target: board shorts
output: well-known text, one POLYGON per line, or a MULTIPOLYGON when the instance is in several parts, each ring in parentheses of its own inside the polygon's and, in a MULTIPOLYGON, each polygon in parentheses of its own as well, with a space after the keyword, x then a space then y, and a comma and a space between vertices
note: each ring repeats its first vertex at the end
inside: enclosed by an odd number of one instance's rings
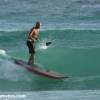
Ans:
POLYGON ((28 40, 27 39, 27 44, 29 51, 30 54, 35 54, 35 48, 34 43, 28 40))

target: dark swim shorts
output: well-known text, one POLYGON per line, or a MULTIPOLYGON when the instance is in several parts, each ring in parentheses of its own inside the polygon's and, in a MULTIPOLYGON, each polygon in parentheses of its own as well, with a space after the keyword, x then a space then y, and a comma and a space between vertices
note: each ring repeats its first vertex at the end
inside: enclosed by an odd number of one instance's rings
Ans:
POLYGON ((27 44, 29 51, 30 54, 35 54, 35 50, 34 43, 30 42, 32 41, 27 41, 27 44))

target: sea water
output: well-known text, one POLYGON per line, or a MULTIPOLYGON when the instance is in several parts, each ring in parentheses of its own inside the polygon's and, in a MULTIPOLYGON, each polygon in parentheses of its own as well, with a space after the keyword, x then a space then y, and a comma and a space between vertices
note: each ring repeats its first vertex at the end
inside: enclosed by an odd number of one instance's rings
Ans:
POLYGON ((1 100, 7 99, 8 100, 14 99, 17 100, 57 100, 99 100, 100 98, 100 67, 99 69, 100 63, 100 0, 52 0, 54 1, 48 0, 0 0, 0 96, 1 100), (42 25, 39 37, 40 41, 36 43, 35 48, 36 50, 35 63, 44 68, 49 69, 62 73, 66 75, 71 76, 71 78, 63 80, 56 80, 50 79, 40 76, 33 74, 18 66, 13 63, 9 58, 13 57, 27 61, 29 56, 28 51, 26 44, 27 37, 28 33, 38 20, 41 21, 42 25), (44 44, 49 41, 53 43, 48 47, 44 44))

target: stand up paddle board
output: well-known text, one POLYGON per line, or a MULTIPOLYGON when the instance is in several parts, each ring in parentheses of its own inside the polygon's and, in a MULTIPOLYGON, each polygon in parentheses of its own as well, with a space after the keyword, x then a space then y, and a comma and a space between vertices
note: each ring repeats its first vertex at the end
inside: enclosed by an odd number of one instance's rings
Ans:
POLYGON ((19 65, 19 66, 23 67, 30 72, 31 72, 38 75, 50 78, 57 79, 61 79, 70 78, 68 76, 64 76, 64 75, 54 71, 49 70, 51 71, 49 71, 43 70, 36 65, 35 64, 33 65, 28 65, 27 62, 21 60, 15 59, 13 59, 15 64, 19 65))

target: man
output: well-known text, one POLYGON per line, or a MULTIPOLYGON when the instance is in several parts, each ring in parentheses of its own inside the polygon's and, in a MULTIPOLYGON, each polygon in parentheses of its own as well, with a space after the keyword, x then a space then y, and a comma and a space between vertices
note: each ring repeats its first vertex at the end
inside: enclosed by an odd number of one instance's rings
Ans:
POLYGON ((29 65, 33 65, 34 64, 35 50, 35 46, 34 46, 36 41, 38 40, 39 33, 41 25, 42 24, 38 21, 37 20, 35 27, 32 28, 28 35, 27 45, 28 47, 30 56, 28 62, 29 65))

